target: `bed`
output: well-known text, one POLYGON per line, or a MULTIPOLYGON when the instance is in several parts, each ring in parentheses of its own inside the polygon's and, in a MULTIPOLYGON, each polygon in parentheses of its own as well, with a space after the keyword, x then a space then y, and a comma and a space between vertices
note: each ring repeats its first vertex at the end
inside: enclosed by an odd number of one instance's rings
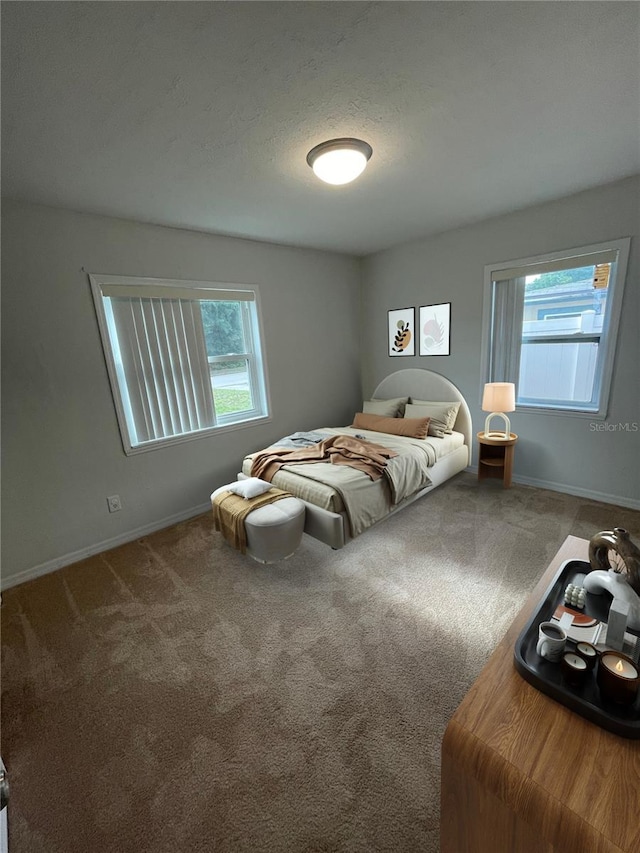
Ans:
MULTIPOLYGON (((389 448, 397 457, 388 462, 389 473, 374 482, 363 472, 350 467, 321 462, 313 464, 284 464, 271 479, 273 485, 289 492, 303 501, 306 507, 305 532, 335 549, 341 548, 372 525, 409 505, 466 468, 470 462, 472 426, 469 408, 460 391, 445 377, 426 369, 405 369, 393 373, 380 382, 370 398, 374 401, 387 401, 405 397, 412 401, 430 401, 460 403, 451 431, 440 437, 429 435, 424 439, 393 435, 359 427, 323 427, 314 432, 327 436, 347 435, 389 448)), ((245 457, 238 479, 250 477, 256 452, 245 457)))

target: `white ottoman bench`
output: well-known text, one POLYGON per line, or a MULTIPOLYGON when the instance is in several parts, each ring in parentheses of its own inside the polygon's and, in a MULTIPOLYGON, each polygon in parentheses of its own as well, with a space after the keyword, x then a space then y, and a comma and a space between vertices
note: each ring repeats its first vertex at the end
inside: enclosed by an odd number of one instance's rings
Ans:
MULTIPOLYGON (((294 553, 301 541, 305 520, 305 504, 295 497, 284 497, 274 502, 251 511, 244 520, 244 525, 247 542, 247 554, 260 563, 271 563, 286 559, 294 553)), ((211 495, 211 502, 220 493, 229 490, 229 484, 215 490, 211 495)))

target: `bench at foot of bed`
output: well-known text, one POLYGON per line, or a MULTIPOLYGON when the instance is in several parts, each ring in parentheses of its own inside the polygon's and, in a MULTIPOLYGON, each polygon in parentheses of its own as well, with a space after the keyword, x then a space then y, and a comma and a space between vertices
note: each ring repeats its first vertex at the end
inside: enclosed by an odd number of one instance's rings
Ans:
MULTIPOLYGON (((280 561, 292 556, 300 544, 305 524, 305 504, 294 496, 286 497, 251 511, 244 519, 244 528, 246 536, 246 553, 260 563, 271 563, 280 561)), ((214 499, 218 494, 228 490, 228 486, 222 486, 214 491, 211 496, 212 505, 214 499)))

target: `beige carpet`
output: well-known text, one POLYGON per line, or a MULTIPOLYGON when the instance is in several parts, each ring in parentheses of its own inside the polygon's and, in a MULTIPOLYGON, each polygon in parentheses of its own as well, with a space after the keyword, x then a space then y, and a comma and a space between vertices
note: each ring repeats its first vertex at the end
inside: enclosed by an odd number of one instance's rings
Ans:
POLYGON ((3 694, 2 752, 12 784, 9 817, 11 853, 141 853, 327 851, 410 853, 438 851, 440 742, 446 723, 529 592, 568 533, 587 538, 602 529, 624 525, 640 543, 640 513, 526 487, 502 490, 498 483, 477 484, 472 474, 463 474, 337 553, 307 537, 291 560, 267 568, 236 554, 214 532, 210 515, 202 516, 5 592, 2 606, 3 694))

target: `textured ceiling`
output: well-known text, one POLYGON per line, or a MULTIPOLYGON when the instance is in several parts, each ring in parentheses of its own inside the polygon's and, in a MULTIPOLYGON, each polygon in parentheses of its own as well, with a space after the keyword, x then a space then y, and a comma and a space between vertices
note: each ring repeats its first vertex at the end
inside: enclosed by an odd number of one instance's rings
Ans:
POLYGON ((2 194, 47 204, 181 227, 360 254, 366 253, 640 172, 639 3, 633 2, 6 2, 2 3, 2 194), (375 151, 366 171, 354 184, 334 188, 320 183, 304 161, 308 149, 335 135, 367 139, 375 151))

